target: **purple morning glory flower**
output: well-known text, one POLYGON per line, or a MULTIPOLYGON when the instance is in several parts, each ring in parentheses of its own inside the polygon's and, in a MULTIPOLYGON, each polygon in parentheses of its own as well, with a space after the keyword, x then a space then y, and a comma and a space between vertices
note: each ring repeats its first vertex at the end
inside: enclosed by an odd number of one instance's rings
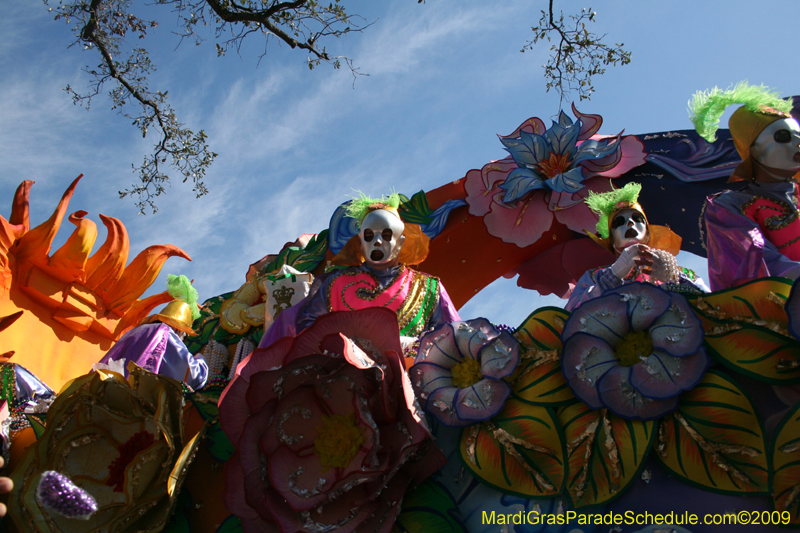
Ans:
POLYGON ((426 411, 448 426, 466 426, 491 418, 501 410, 511 391, 509 384, 503 379, 511 375, 519 362, 519 346, 515 338, 507 331, 499 331, 485 317, 463 322, 455 322, 428 333, 421 338, 415 365, 408 371, 412 384, 426 411))
POLYGON ((577 397, 593 409, 607 408, 614 414, 627 419, 650 420, 658 418, 677 408, 680 394, 696 386, 711 362, 703 346, 703 330, 701 322, 682 294, 668 292, 651 284, 637 282, 621 286, 581 305, 569 318, 562 333, 563 348, 562 369, 569 385, 577 397))

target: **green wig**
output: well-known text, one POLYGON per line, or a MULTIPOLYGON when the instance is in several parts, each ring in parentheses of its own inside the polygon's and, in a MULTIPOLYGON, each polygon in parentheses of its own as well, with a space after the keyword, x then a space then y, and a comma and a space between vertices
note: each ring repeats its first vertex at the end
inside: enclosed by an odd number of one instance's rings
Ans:
POLYGON ((167 291, 173 299, 185 301, 190 307, 192 312, 192 319, 197 320, 200 316, 199 307, 197 303, 198 299, 198 292, 192 285, 189 279, 184 275, 175 275, 169 274, 167 282, 167 291))
POLYGON ((792 102, 783 99, 775 92, 763 85, 749 85, 747 81, 743 81, 724 91, 716 87, 708 91, 699 91, 693 95, 692 99, 689 103, 689 115, 699 135, 710 142, 715 141, 720 118, 728 105, 743 104, 746 109, 755 113, 761 112, 763 108, 771 108, 783 113, 788 113, 792 108, 792 102))
POLYGON ((400 195, 396 192, 378 199, 371 198, 361 193, 361 198, 354 198, 348 205, 346 209, 345 215, 356 220, 359 225, 366 215, 370 212, 377 209, 388 209, 395 212, 396 215, 401 202, 400 195))
POLYGON ((600 193, 589 192, 589 196, 584 200, 590 209, 599 215, 599 219, 596 226, 597 232, 602 238, 606 239, 610 237, 609 228, 609 218, 620 203, 632 205, 637 204, 638 199, 642 186, 638 183, 631 182, 619 189, 614 189, 608 192, 600 193))

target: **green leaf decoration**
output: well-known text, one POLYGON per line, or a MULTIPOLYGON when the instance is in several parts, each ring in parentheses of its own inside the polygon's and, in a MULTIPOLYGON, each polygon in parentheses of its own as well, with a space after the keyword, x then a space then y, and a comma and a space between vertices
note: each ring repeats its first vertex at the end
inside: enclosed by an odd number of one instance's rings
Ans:
POLYGON ((217 403, 220 395, 220 391, 213 391, 209 392, 203 391, 204 392, 187 395, 192 404, 197 410, 203 420, 207 422, 206 439, 206 446, 213 457, 221 462, 227 461, 234 452, 234 447, 227 436, 222 429, 219 420, 219 412, 217 403))
POLYGON ((46 413, 44 414, 36 414, 38 415, 26 414, 25 416, 28 421, 31 425, 37 440, 41 437, 45 430, 46 422, 46 413))
POLYGON ((162 533, 191 533, 191 529, 188 518, 188 513, 191 509, 192 505, 191 497, 188 490, 183 489, 179 493, 173 513, 169 520, 164 527, 162 533))
POLYGON ((404 221, 423 225, 428 224, 432 221, 430 215, 432 212, 428 204, 425 191, 420 191, 408 199, 404 196, 400 196, 403 200, 399 208, 399 210, 404 221))
POLYGON ((318 266, 320 262, 324 259, 328 249, 328 236, 329 230, 325 229, 318 234, 313 236, 304 247, 290 246, 283 249, 273 261, 260 269, 259 275, 265 275, 277 272, 285 265, 291 266, 301 272, 309 272, 318 266))
POLYGON ((800 403, 787 413, 775 429, 771 450, 773 473, 772 483, 773 491, 773 503, 777 511, 790 513, 790 523, 794 525, 800 525, 800 403))
POLYGON ((750 400, 736 383, 719 371, 709 370, 699 384, 693 389, 683 394, 677 410, 663 418, 659 424, 656 448, 658 459, 677 476, 692 484, 704 489, 727 494, 768 493, 769 481, 769 467, 763 426, 750 400))
POLYGON ((531 405, 509 397, 502 410, 492 419, 466 428, 461 432, 460 456, 463 463, 470 472, 484 483, 502 492, 527 497, 541 498, 555 496, 562 491, 566 474, 564 458, 565 454, 563 433, 554 411, 549 407, 531 405))
POLYGON ((574 395, 563 375, 561 364, 562 343, 560 337, 564 324, 570 313, 561 308, 545 307, 534 311, 516 331, 515 335, 520 343, 520 364, 511 379, 512 397, 534 405, 559 405, 575 400, 574 395))
POLYGON ((436 482, 429 479, 406 494, 403 500, 402 509, 396 519, 395 529, 402 532, 415 533, 439 532, 444 533, 466 533, 466 529, 455 517, 457 506, 448 492, 436 482))
POLYGON ((621 494, 637 476, 642 469, 654 439, 655 421, 644 422, 624 419, 609 413, 606 409, 594 410, 580 401, 559 409, 558 417, 563 427, 568 455, 568 468, 569 474, 566 488, 573 507, 579 508, 607 503, 621 494))
POLYGON ((243 533, 243 529, 239 518, 235 515, 231 515, 224 520, 216 530, 215 533, 243 533))
POLYGON ((800 344, 788 332, 788 318, 784 309, 784 304, 792 285, 784 278, 765 278, 741 286, 689 299, 702 321, 705 332, 705 345, 710 355, 735 371, 761 381, 773 384, 789 384, 800 383, 800 344))

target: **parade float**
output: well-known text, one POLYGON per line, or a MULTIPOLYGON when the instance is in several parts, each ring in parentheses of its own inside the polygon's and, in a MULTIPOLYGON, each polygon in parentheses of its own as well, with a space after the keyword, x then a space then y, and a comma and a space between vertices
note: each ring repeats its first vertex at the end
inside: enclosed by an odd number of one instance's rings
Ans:
MULTIPOLYGON (((491 317, 468 317, 412 332, 390 302, 411 301, 436 279, 457 309, 498 277, 514 278, 525 289, 568 298, 585 271, 614 263, 615 255, 592 239, 599 219, 584 199, 636 182, 651 225, 662 225, 681 237, 670 246, 704 256, 705 229, 699 222, 707 196, 728 188, 727 179, 741 162, 727 129, 712 143, 690 130, 631 135, 602 133, 602 117, 572 109, 572 117, 562 111, 550 126, 532 117, 498 142, 510 154, 430 191, 400 191, 396 212, 406 224, 418 226, 429 252, 411 265, 431 276, 380 306, 324 313, 301 333, 267 342, 264 336, 308 294, 313 279, 348 265, 337 259, 356 256, 360 220, 348 215, 348 203, 331 206, 331 223, 242 268, 243 279, 229 281, 233 291, 205 300, 185 342, 191 354, 202 354, 211 375, 201 390, 130 365, 128 378, 110 368, 91 369, 120 338, 171 297, 165 292, 140 300, 168 257, 190 258, 175 246, 151 246, 128 264, 128 239, 122 222, 99 214, 109 236, 92 255, 97 227, 81 210, 67 217, 77 227, 61 249, 50 251, 78 180, 70 186, 50 219, 31 229, 28 205, 32 182, 20 185, 9 219, 0 218, 0 300, 3 390, 8 412, 3 427, 10 475, 15 483, 3 526, 25 532, 129 531, 168 532, 489 531, 574 532, 643 530, 648 523, 604 522, 605 517, 631 513, 673 514, 673 531, 715 531, 711 525, 686 523, 687 514, 747 515, 750 524, 800 525, 800 295, 789 279, 771 276, 707 294, 666 290, 661 286, 633 281, 569 311, 555 307, 535 308, 521 325, 492 324, 491 317), (19 398, 16 381, 26 368, 50 393, 19 398), (592 371, 603 364, 616 382, 592 371), (643 349, 669 370, 662 373, 643 349)), ((423 314, 429 304, 421 295, 414 309, 423 314)))

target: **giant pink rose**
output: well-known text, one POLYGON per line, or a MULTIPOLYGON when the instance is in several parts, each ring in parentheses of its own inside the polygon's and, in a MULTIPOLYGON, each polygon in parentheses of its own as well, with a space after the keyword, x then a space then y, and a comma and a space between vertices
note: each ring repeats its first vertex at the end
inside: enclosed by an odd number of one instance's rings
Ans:
POLYGON ((381 307, 356 311, 331 313, 318 318, 314 324, 295 338, 283 338, 267 348, 258 349, 240 364, 233 379, 220 398, 221 425, 236 450, 226 464, 226 504, 240 518, 246 532, 274 531, 276 523, 282 533, 306 531, 371 532, 390 532, 406 489, 439 469, 446 462, 443 454, 434 444, 403 368, 396 313, 381 307))

